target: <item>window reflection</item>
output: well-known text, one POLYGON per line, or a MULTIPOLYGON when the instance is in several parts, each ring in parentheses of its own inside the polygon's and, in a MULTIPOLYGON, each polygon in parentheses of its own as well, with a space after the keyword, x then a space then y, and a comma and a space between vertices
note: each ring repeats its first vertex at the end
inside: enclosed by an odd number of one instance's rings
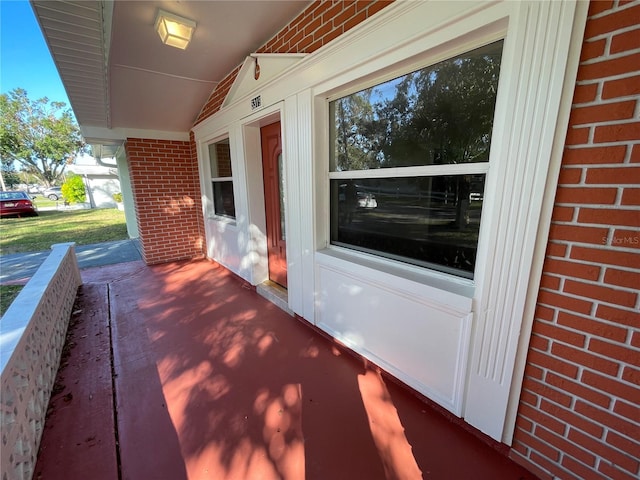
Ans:
POLYGON ((331 171, 363 170, 396 167, 471 163, 488 161, 503 41, 499 41, 331 102, 332 134, 331 171))
POLYGON ((332 243, 431 268, 471 278, 475 265, 477 244, 484 191, 485 174, 473 175, 453 175, 432 177, 331 180, 331 239, 332 243))

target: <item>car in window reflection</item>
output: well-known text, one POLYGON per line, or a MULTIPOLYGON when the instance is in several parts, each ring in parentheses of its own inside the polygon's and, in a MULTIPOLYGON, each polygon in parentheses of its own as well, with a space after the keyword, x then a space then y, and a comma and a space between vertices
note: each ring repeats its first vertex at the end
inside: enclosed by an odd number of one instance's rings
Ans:
POLYGON ((366 191, 366 187, 350 182, 339 185, 339 194, 338 196, 339 202, 344 202, 348 207, 355 208, 366 208, 368 209, 377 208, 377 202, 375 194, 366 191))
POLYGON ((0 193, 0 217, 6 217, 15 216, 19 217, 38 216, 37 207, 33 204, 32 199, 25 191, 5 191, 0 193))

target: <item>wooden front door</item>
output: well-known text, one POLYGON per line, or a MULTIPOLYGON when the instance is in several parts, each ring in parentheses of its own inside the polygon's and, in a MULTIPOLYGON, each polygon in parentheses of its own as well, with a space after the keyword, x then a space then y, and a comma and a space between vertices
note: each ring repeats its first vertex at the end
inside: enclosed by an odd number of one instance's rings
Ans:
POLYGON ((268 254, 269 279, 287 288, 286 234, 285 225, 285 208, 282 152, 280 128, 280 121, 261 128, 261 140, 265 205, 268 254))

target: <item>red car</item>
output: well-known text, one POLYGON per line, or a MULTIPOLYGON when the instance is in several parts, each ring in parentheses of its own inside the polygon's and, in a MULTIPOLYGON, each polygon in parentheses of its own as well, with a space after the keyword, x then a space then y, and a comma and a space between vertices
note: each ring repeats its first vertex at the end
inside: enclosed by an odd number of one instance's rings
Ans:
POLYGON ((38 212, 36 206, 32 203, 32 199, 26 192, 20 191, 4 191, 0 193, 0 217, 11 216, 16 216, 20 217, 25 216, 38 216, 38 212))

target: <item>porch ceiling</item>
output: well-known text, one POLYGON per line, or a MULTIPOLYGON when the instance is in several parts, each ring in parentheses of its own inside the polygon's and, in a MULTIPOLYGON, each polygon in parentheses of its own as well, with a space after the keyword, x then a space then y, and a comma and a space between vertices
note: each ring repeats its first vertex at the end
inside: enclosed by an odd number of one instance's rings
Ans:
MULTIPOLYGON (((30 0, 61 77, 76 117, 85 134, 90 131, 93 136, 117 141, 127 129, 167 132, 188 132, 203 105, 217 84, 249 54, 255 51, 308 5, 310 1, 244 1, 68 1, 30 0), (163 45, 154 29, 155 14, 159 8, 195 21, 197 25, 191 44, 185 51, 163 45)), ((101 138, 88 138, 90 144, 101 138)))

